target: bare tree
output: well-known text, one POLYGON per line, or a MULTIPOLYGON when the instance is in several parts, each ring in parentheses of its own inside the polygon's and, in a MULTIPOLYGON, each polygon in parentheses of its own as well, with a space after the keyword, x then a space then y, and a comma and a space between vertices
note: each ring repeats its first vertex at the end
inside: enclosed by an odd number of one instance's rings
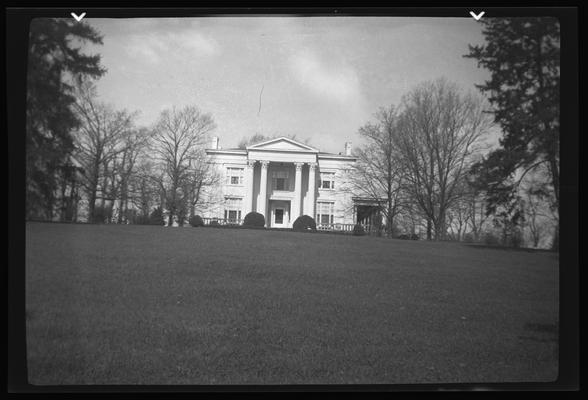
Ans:
POLYGON ((208 201, 207 196, 203 196, 203 192, 206 187, 211 187, 217 185, 222 178, 220 172, 206 159, 204 159, 205 155, 204 153, 198 153, 199 158, 192 162, 191 168, 193 172, 186 181, 183 188, 186 197, 185 202, 189 210, 189 216, 191 217, 195 216, 196 204, 206 206, 208 201))
POLYGON ((470 209, 468 199, 464 197, 456 200, 447 212, 447 225, 449 229, 449 235, 451 240, 461 241, 467 229, 470 216, 470 209))
POLYGON ((118 200, 118 210, 117 223, 122 223, 126 222, 126 216, 128 212, 129 200, 132 195, 130 187, 132 177, 135 173, 139 156, 148 144, 152 134, 151 130, 144 128, 131 130, 124 138, 124 149, 114 160, 112 171, 113 192, 111 197, 118 200))
POLYGON ((367 144, 357 150, 358 161, 355 168, 352 180, 354 195, 368 198, 375 202, 379 207, 386 220, 386 233, 391 234, 394 224, 394 220, 400 211, 402 204, 402 183, 403 173, 396 149, 394 135, 396 135, 398 115, 395 107, 382 108, 375 114, 376 122, 367 124, 360 128, 359 134, 366 139, 367 144))
POLYGON ((186 208, 186 201, 189 197, 187 190, 191 190, 194 186, 189 183, 193 181, 195 174, 202 170, 204 145, 208 134, 216 127, 211 115, 203 113, 196 107, 188 106, 180 109, 163 110, 155 127, 152 146, 153 151, 162 168, 162 174, 156 177, 168 211, 168 225, 172 225, 174 217, 179 217, 177 222, 182 223, 186 208))
POLYGON ((486 211, 486 205, 485 200, 479 193, 471 192, 466 198, 469 207, 468 216, 468 226, 470 227, 470 231, 473 236, 473 240, 476 242, 480 240, 482 232, 483 232, 489 217, 486 211))
POLYGON ((558 226, 558 216, 557 209, 552 205, 555 203, 553 198, 554 194, 549 187, 549 183, 545 179, 546 172, 545 169, 540 169, 528 177, 521 186, 520 189, 524 193, 525 213, 525 227, 529 234, 532 245, 536 248, 539 247, 543 239, 550 234, 551 230, 558 226))
POLYGON ((93 222, 95 215, 95 204, 100 187, 103 199, 109 184, 109 166, 120 153, 124 152, 128 143, 125 139, 133 127, 133 121, 136 114, 125 111, 117 111, 110 106, 98 101, 95 88, 92 83, 84 82, 76 90, 76 101, 74 109, 81 123, 79 129, 74 133, 75 157, 80 163, 84 171, 84 179, 83 184, 88 196, 88 219, 93 222))
POLYGON ((134 209, 139 210, 139 215, 143 221, 147 221, 151 212, 156 205, 160 205, 160 190, 157 179, 154 179, 155 173, 155 163, 144 151, 138 155, 134 172, 130 175, 128 185, 128 200, 134 209))
POLYGON ((402 98, 403 110, 400 116, 395 145, 400 154, 407 191, 412 201, 421 209, 427 220, 427 238, 443 239, 446 234, 446 224, 447 210, 463 193, 458 189, 472 161, 472 156, 480 149, 477 145, 490 126, 490 122, 484 113, 481 99, 470 94, 462 94, 458 87, 443 79, 422 83, 402 98))

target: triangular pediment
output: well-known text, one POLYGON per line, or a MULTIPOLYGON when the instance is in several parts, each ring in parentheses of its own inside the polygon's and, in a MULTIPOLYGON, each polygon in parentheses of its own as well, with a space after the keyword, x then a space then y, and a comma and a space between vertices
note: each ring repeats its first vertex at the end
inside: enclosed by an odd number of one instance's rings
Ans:
POLYGON ((252 145, 247 147, 248 150, 266 150, 289 151, 316 152, 319 150, 312 147, 289 138, 284 137, 280 137, 252 145))

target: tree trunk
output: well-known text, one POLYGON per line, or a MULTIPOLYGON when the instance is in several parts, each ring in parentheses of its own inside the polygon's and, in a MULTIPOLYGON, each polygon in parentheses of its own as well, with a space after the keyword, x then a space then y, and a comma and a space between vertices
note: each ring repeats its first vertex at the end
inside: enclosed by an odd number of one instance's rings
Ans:
POLYGON ((560 185, 559 182, 559 171, 557 163, 553 155, 550 159, 550 167, 552 175, 552 179, 556 201, 557 211, 558 213, 557 224, 555 228, 554 236, 552 244, 552 251, 559 251, 559 211, 560 207, 559 190, 560 185))
POLYGON ((53 193, 48 196, 48 197, 46 205, 46 211, 45 209, 46 214, 46 218, 48 221, 52 221, 53 219, 54 198, 54 193, 53 193))
POLYGON ((64 171, 63 175, 61 191, 61 204, 60 217, 60 221, 64 221, 66 220, 67 208, 66 193, 67 185, 67 181, 66 174, 64 171))
POLYGON ((427 240, 432 240, 432 222, 430 218, 427 218, 427 240))
POLYGON ((75 185, 75 180, 74 182, 74 186, 72 190, 73 198, 73 203, 72 201, 73 206, 73 210, 72 222, 77 222, 78 214, 79 200, 78 193, 78 189, 75 185))
POLYGON ((438 221, 435 225, 435 240, 444 240, 446 235, 446 222, 445 211, 440 211, 438 218, 438 221))
POLYGON ((126 184, 124 180, 122 180, 121 183, 120 187, 119 204, 119 212, 118 216, 117 221, 118 224, 122 224, 125 214, 124 206, 126 201, 126 184))
POLYGON ((554 236, 551 248, 552 251, 559 251, 559 220, 554 231, 554 236))
POLYGON ((124 220, 125 224, 127 224, 129 223, 128 218, 128 194, 126 193, 125 192, 124 210, 124 214, 125 218, 124 220))
POLYGON ((175 198, 173 198, 172 200, 171 198, 170 204, 168 207, 169 214, 168 215, 168 226, 170 226, 170 228, 173 224, 173 218, 175 214, 176 210, 175 209, 175 198))
POLYGON ((70 190, 67 202, 66 215, 66 220, 69 222, 74 222, 73 217, 74 219, 74 209, 73 209, 75 202, 75 177, 73 180, 72 178, 70 190))

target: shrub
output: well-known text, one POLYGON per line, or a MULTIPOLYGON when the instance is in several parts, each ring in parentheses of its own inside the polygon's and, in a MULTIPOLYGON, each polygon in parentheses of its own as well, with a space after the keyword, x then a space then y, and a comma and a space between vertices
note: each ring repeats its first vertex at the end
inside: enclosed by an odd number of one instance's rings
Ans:
POLYGON ((418 234, 414 233, 410 235, 410 239, 413 240, 420 240, 420 238, 418 234))
POLYGON ((307 215, 302 215, 295 220, 293 224, 293 230, 296 231, 309 231, 316 232, 316 224, 315 220, 311 217, 307 215))
POLYGON ((204 222, 202 218, 198 215, 195 215, 189 218, 189 224, 193 227, 200 227, 204 226, 204 222))
POLYGON ((216 220, 212 220, 209 224, 209 226, 218 227, 220 227, 220 225, 218 221, 216 220))
POLYGON ((162 207, 158 207, 154 209, 150 215, 149 220, 149 224, 152 225, 160 225, 160 226, 164 225, 163 212, 161 208, 162 207))
POLYGON ((508 244, 510 247, 519 248, 523 246, 524 244, 524 239, 523 235, 521 231, 517 229, 518 230, 515 230, 509 235, 508 244))
POLYGON ((361 236, 365 235, 365 230, 362 225, 358 224, 357 223, 354 227, 353 231, 353 235, 356 236, 361 236))
POLYGON ((107 212, 106 207, 101 207, 103 206, 96 205, 94 209, 93 217, 92 219, 92 223, 97 224, 101 224, 105 222, 107 216, 107 212))
POLYGON ((494 234, 491 232, 486 232, 483 237, 483 240, 486 245, 490 245, 495 246, 502 244, 501 243, 500 239, 494 234))
POLYGON ((389 236, 393 238, 397 238, 400 233, 401 235, 399 227, 395 224, 393 224, 390 228, 387 234, 389 236))
POLYGON ((265 225, 265 219, 263 215, 259 213, 255 212, 249 212, 245 217, 243 223, 244 226, 257 227, 264 227, 265 225))
POLYGON ((397 239, 408 240, 410 239, 410 235, 406 234, 401 234, 396 237, 399 238, 397 239))
POLYGON ((143 215, 138 215, 133 219, 133 223, 135 224, 142 225, 147 225, 150 223, 150 219, 149 216, 143 215))
POLYGON ((465 234, 464 233, 462 240, 463 242, 467 243, 471 243, 475 242, 473 233, 469 232, 465 234))

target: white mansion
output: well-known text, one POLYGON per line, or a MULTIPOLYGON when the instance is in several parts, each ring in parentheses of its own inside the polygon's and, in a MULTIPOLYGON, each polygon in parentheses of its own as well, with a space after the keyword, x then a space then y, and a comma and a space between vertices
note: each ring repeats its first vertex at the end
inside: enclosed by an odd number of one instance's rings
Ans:
POLYGON ((212 145, 206 152, 210 162, 221 177, 218 184, 209 188, 203 195, 206 206, 198 210, 203 218, 237 222, 243 219, 248 212, 255 211, 264 215, 267 227, 290 228, 298 216, 307 215, 314 217, 318 225, 351 224, 357 222, 357 200, 352 197, 349 175, 357 158, 351 155, 351 144, 346 142, 344 154, 334 154, 321 152, 317 149, 289 138, 281 137, 248 146, 244 149, 221 149, 218 145, 218 138, 213 138, 212 145))

